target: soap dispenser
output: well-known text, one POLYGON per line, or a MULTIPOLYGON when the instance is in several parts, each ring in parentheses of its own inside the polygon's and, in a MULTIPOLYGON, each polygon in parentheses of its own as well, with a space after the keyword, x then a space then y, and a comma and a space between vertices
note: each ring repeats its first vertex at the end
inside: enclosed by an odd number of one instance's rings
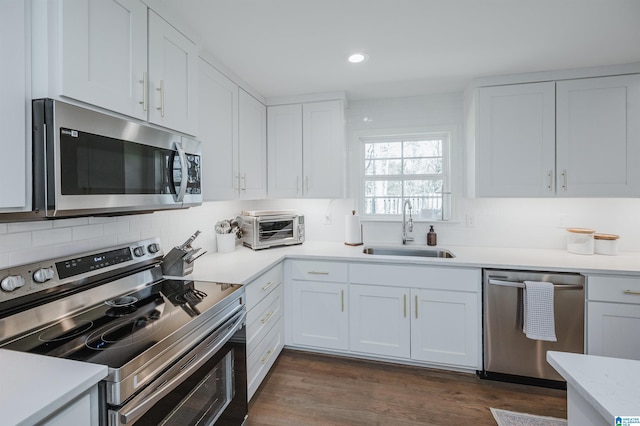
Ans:
POLYGON ((437 235, 435 231, 434 230, 433 225, 430 225, 430 228, 428 233, 427 234, 427 245, 432 246, 436 246, 437 244, 437 235))

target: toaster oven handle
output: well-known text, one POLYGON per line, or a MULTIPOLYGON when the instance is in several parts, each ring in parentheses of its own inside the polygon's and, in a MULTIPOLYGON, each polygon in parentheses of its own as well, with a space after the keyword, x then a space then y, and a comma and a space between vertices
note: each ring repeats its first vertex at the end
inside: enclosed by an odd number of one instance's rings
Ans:
POLYGON ((180 142, 176 142, 175 145, 176 151, 180 158, 181 170, 181 181, 179 190, 175 190, 175 184, 173 181, 173 169, 170 170, 171 181, 175 191, 174 198, 174 202, 183 202, 187 187, 188 181, 188 165, 187 161, 186 154, 182 145, 180 142))

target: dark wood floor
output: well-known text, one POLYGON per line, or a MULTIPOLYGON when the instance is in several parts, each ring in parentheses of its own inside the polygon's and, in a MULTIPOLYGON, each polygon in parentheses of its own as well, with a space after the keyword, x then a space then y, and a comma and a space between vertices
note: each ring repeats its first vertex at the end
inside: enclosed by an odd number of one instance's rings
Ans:
POLYGON ((289 350, 284 350, 269 374, 250 402, 247 426, 278 425, 452 425, 496 425, 490 412, 491 407, 566 419, 566 391, 483 380, 471 374, 395 365, 314 354, 289 350))

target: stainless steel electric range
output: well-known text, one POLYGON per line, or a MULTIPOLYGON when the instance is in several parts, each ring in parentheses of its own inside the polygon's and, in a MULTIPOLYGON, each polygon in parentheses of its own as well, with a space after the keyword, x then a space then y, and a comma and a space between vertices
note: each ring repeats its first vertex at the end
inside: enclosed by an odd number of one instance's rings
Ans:
POLYGON ((101 413, 101 425, 181 425, 242 424, 247 415, 246 372, 246 355, 244 289, 240 285, 163 278, 161 264, 163 255, 158 238, 131 244, 0 270, 0 348, 106 365, 109 369, 108 377, 100 383, 101 413))

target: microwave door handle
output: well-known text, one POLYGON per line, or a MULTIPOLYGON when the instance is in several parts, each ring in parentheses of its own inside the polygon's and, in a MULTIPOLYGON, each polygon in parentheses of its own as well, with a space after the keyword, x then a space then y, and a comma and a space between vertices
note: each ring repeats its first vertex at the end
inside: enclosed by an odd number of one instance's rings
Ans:
MULTIPOLYGON (((188 181, 188 170, 186 154, 182 145, 179 141, 175 143, 176 150, 180 158, 181 168, 181 184, 179 190, 176 191, 174 198, 176 202, 183 202, 187 187, 188 181)), ((173 173, 172 169, 169 173, 173 173)))

